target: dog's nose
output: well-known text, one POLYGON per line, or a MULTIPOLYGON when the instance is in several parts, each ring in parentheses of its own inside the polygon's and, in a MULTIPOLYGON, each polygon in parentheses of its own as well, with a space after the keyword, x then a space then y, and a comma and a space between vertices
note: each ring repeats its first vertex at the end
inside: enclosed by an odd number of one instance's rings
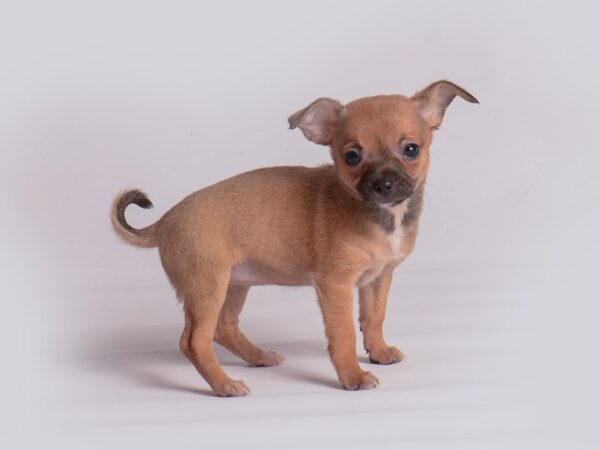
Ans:
POLYGON ((385 197, 392 192, 394 188, 394 184, 393 180, 389 177, 384 177, 384 178, 377 180, 372 183, 373 190, 383 197, 385 197))

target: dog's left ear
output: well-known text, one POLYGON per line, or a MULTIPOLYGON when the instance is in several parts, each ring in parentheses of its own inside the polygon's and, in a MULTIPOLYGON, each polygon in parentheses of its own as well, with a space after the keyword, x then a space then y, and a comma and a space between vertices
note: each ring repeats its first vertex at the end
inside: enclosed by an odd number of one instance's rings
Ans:
POLYGON ((288 119, 290 129, 300 128, 306 138, 318 144, 325 145, 330 145, 333 140, 339 121, 339 116, 344 107, 338 101, 328 98, 320 98, 305 108, 291 115, 288 119))
POLYGON ((464 89, 448 81, 442 80, 433 83, 424 89, 418 92, 411 98, 417 105, 421 113, 432 129, 436 129, 441 125, 444 114, 447 107, 457 95, 470 103, 479 103, 477 99, 464 89))

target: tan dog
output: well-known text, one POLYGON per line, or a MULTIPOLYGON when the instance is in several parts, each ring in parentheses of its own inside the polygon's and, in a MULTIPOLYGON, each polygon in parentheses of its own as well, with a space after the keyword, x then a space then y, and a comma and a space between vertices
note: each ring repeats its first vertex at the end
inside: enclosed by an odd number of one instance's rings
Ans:
POLYGON ((244 382, 231 379, 223 370, 214 353, 212 343, 217 342, 253 366, 270 366, 280 364, 284 358, 276 352, 263 350, 250 342, 238 327, 238 319, 250 286, 271 284, 292 286, 311 285, 315 287, 324 321, 330 356, 343 387, 350 390, 375 388, 379 382, 372 373, 362 370, 358 363, 353 315, 353 290, 358 286, 360 309, 360 327, 364 335, 364 345, 372 363, 389 364, 401 361, 403 356, 399 349, 386 344, 382 332, 388 292, 394 268, 412 252, 416 239, 433 131, 440 126, 446 108, 456 95, 474 104, 478 101, 463 89, 447 81, 438 81, 410 98, 398 95, 362 98, 345 105, 328 98, 319 99, 289 118, 290 128, 300 128, 308 139, 318 144, 330 146, 334 164, 315 168, 295 167, 264 168, 241 174, 194 193, 169 210, 158 222, 143 229, 134 229, 125 220, 124 211, 131 202, 145 209, 153 206, 145 194, 138 190, 125 191, 115 199, 111 214, 114 230, 128 243, 142 247, 158 247, 163 266, 185 309, 185 326, 180 342, 181 349, 218 396, 243 396, 251 392, 244 382))

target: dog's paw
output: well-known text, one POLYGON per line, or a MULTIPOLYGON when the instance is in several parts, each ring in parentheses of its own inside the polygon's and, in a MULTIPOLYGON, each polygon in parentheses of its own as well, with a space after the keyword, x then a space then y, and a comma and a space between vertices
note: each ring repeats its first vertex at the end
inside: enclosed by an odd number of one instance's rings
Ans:
POLYGON ((279 365, 283 363, 287 359, 282 355, 275 351, 263 351, 261 355, 257 359, 251 363, 251 366, 258 367, 269 367, 279 365))
POLYGON ((396 347, 392 346, 383 346, 369 350, 369 359, 371 363, 378 364, 387 365, 391 364, 398 363, 405 359, 405 355, 396 347))
POLYGON ((221 397, 238 397, 250 395, 251 391, 244 381, 240 380, 229 380, 228 382, 224 383, 213 388, 215 394, 221 397))
POLYGON ((363 390, 376 388, 379 384, 379 379, 375 375, 370 372, 361 370, 348 376, 344 376, 341 380, 343 387, 347 390, 363 390))

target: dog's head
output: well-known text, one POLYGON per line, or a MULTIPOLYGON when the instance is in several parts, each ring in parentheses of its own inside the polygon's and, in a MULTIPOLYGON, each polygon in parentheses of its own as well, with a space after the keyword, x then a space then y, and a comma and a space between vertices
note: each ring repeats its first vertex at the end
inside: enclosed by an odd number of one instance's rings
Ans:
POLYGON ((300 128, 306 138, 318 144, 330 146, 337 173, 342 183, 352 195, 370 204, 395 205, 410 197, 425 179, 429 165, 429 149, 432 139, 432 132, 440 126, 446 108, 457 95, 470 103, 478 103, 475 97, 460 87, 448 81, 437 81, 410 98, 399 95, 379 96, 362 98, 344 105, 333 99, 320 98, 305 108, 293 114, 289 119, 290 128, 300 128))

